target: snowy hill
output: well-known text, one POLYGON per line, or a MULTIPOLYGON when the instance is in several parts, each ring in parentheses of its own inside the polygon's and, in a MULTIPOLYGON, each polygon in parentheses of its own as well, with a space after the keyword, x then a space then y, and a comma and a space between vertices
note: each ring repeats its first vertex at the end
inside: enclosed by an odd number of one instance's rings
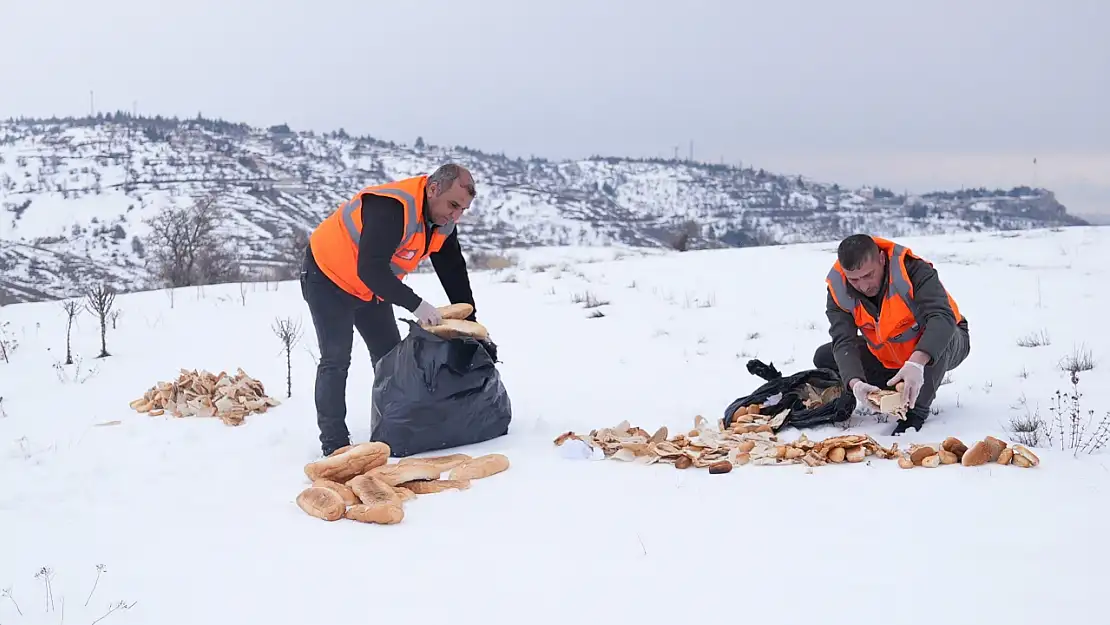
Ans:
POLYGON ((859 230, 894 236, 1082 225, 1048 191, 1025 188, 1006 190, 975 189, 905 197, 880 187, 853 190, 760 169, 677 161, 598 158, 569 162, 513 159, 457 147, 430 146, 418 139, 412 147, 337 133, 294 132, 284 125, 265 129, 200 118, 185 120, 104 115, 82 119, 0 122, 0 302, 73 296, 85 281, 106 281, 123 291, 152 287, 144 266, 150 242, 147 220, 170 206, 184 207, 213 193, 226 218, 223 230, 238 256, 236 266, 254 274, 288 276, 290 244, 361 186, 428 172, 449 159, 465 164, 475 173, 481 192, 464 228, 467 249, 481 250, 561 245, 707 248, 831 240, 859 230))
MULTIPOLYGON (((538 249, 522 253, 517 265, 473 276, 480 316, 500 348, 501 371, 515 414, 508 436, 451 452, 506 454, 512 467, 462 490, 417 496, 397 526, 322 521, 304 514, 293 500, 308 484, 302 467, 319 456, 312 392, 316 343, 296 282, 196 287, 121 295, 115 302, 122 314, 106 336, 110 357, 96 360, 101 338, 95 319, 83 312, 72 332, 75 365, 65 365, 66 315, 58 301, 0 307, 4 333, 20 343, 0 369, 0 526, 2 533, 0 623, 58 622, 63 598, 66 622, 91 622, 124 601, 105 623, 318 623, 401 622, 503 623, 654 622, 660 616, 734 610, 755 623, 934 623, 942 613, 961 623, 1096 623, 1104 613, 1110 480, 1106 450, 1076 453, 1052 420, 1058 391, 1069 393, 1068 361, 1092 361, 1079 374, 1081 417, 1090 409, 1096 422, 1110 410, 1110 334, 1094 331, 1106 310, 1110 229, 1082 227, 1057 232, 987 233, 901 239, 934 263, 971 324, 971 355, 942 388, 924 431, 898 438, 900 448, 956 436, 969 444, 991 434, 1013 444, 1022 422, 1043 420, 1036 468, 991 465, 902 469, 891 459, 829 466, 738 466, 729 473, 567 458, 552 441, 566 431, 585 433, 626 420, 649 431, 687 432, 698 414, 715 421, 730 402, 763 384, 744 369, 756 357, 789 373, 807 367, 815 347, 827 340, 823 278, 835 254, 831 243, 690 252, 538 249), (184 368, 233 373, 240 366, 282 404, 233 428, 215 419, 154 417, 132 412, 127 403, 184 368), (293 351, 293 397, 285 398, 285 363, 271 323, 285 317, 304 323, 305 337, 293 351)), ((348 422, 356 443, 368 438, 371 368, 357 338, 347 392, 348 422)), ((889 446, 891 424, 855 415, 846 427, 889 446)), ((434 275, 412 275, 413 288, 436 303, 446 303, 434 275)), ((846 432, 831 426, 804 432, 812 441, 846 432)))

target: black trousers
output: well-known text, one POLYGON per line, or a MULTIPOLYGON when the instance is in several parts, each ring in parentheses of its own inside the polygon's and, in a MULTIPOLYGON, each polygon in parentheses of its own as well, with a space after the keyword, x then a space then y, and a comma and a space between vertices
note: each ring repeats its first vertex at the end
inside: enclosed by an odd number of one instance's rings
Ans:
MULTIPOLYGON (((958 325, 951 340, 935 360, 924 368, 924 382, 914 408, 908 412, 907 419, 913 425, 921 424, 928 417, 930 408, 946 373, 957 368, 968 356, 970 349, 968 329, 958 325)), ((864 371, 866 382, 880 388, 889 388, 887 382, 897 373, 897 369, 886 369, 862 342, 860 348, 860 356, 864 371)), ((813 361, 815 367, 837 370, 831 342, 820 346, 815 352, 813 361)))
POLYGON ((315 381, 315 402, 321 447, 325 455, 349 443, 349 432, 346 422, 346 385, 352 353, 354 329, 358 331, 367 347, 373 366, 401 341, 392 305, 384 302, 366 302, 343 291, 320 270, 308 248, 300 276, 301 294, 307 304, 315 330, 320 354, 315 381))

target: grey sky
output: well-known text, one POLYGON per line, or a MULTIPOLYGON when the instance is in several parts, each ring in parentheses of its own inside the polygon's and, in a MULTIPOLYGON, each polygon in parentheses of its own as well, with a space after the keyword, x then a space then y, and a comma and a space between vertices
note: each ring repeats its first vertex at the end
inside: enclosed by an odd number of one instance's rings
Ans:
POLYGON ((1072 212, 1110 211, 1110 4, 1107 0, 837 0, 715 0, 563 0, 557 3, 502 0, 387 2, 368 0, 5 0, 0 27, 0 116, 81 114, 89 110, 90 89, 98 110, 137 109, 144 114, 208 115, 260 125, 286 122, 297 129, 335 129, 409 142, 422 135, 428 143, 465 145, 515 156, 578 157, 592 155, 688 155, 691 140, 696 159, 737 162, 849 184, 872 183, 899 189, 1036 184, 1053 188, 1072 212))

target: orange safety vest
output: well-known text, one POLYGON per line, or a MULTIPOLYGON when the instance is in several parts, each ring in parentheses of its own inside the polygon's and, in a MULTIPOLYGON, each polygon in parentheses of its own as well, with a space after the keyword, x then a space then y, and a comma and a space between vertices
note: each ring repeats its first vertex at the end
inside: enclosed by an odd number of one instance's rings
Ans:
MULTIPOLYGON (((907 256, 922 260, 908 248, 885 239, 872 237, 880 249, 887 257, 888 282, 878 321, 871 315, 849 289, 849 284, 839 261, 835 261, 826 278, 828 290, 838 307, 853 315, 857 327, 863 336, 871 353, 888 369, 900 369, 913 353, 924 328, 917 318, 913 286, 904 262, 907 256)), ((948 301, 958 324, 963 318, 954 299, 948 293, 948 301)))
POLYGON ((371 292, 358 276, 358 247, 362 232, 362 195, 367 193, 398 199, 404 206, 404 234, 391 260, 392 272, 401 279, 415 270, 419 263, 430 254, 440 250, 445 240, 455 229, 454 221, 433 229, 430 240, 426 238, 424 203, 427 175, 423 175, 363 188, 342 204, 314 230, 309 241, 312 253, 321 271, 343 290, 364 301, 383 300, 371 292))

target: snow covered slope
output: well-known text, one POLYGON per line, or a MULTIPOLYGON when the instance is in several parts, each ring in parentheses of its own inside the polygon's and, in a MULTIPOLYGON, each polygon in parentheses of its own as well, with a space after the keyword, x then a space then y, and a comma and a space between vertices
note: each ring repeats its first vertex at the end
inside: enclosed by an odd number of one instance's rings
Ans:
MULTIPOLYGON (((20 344, 0 366, 0 590, 0 623, 58 623, 63 600, 66 623, 88 623, 124 601, 105 623, 270 623, 291 624, 402 623, 646 623, 728 611, 752 623, 935 623, 942 613, 959 623, 1096 623, 1104 615, 1110 478, 1105 450, 1090 455, 1039 445, 1040 467, 992 466, 902 470, 891 460, 816 468, 743 466, 727 474, 565 458, 551 441, 568 429, 581 433, 627 420, 646 429, 689 430, 696 414, 715 420, 731 401, 763 383, 744 369, 754 356, 789 372, 808 367, 813 350, 826 339, 823 278, 834 255, 832 243, 695 252, 536 249, 514 266, 474 276, 480 316, 497 342, 515 417, 508 436, 458 451, 506 453, 513 466, 464 490, 422 496, 406 504, 404 521, 394 527, 322 521, 300 511, 293 500, 307 484, 302 467, 318 456, 312 389, 316 343, 296 282, 211 286, 121 295, 116 304, 123 312, 106 337, 111 356, 97 361, 99 330, 89 314, 80 315, 72 336, 76 365, 64 366, 66 317, 57 301, 0 308, 0 325, 20 344), (234 428, 212 419, 174 419, 136 414, 127 404, 157 382, 174 379, 181 368, 234 372, 237 367, 260 379, 283 404, 234 428), (293 351, 293 396, 285 399, 285 364, 270 325, 279 316, 302 320, 306 336, 293 351), (54 613, 47 610, 45 567, 50 568, 54 613)), ((1065 230, 902 239, 933 262, 971 322, 972 354, 943 387, 924 431, 900 438, 900 447, 957 436, 969 443, 990 434, 1014 442, 1011 423, 1035 415, 1051 423, 1055 392, 1072 390, 1060 362, 1090 353, 1095 367, 1079 374, 1082 406, 1100 419, 1110 408, 1110 334, 1096 330, 1106 311, 1110 229, 1065 230)), ((368 437, 371 370, 357 338, 347 394, 350 426, 357 443, 368 437)), ((856 416, 847 431, 872 434, 886 446, 891 424, 856 416)), ((433 275, 419 274, 410 283, 435 303, 446 303, 433 275)), ((806 432, 812 440, 843 433, 830 427, 806 432)))
POLYGON ((200 118, 185 120, 101 115, 92 119, 0 121, 0 302, 71 296, 78 293, 82 280, 105 280, 125 291, 148 287, 144 261, 149 228, 145 221, 167 207, 188 205, 196 198, 215 192, 228 217, 225 233, 234 240, 243 267, 257 269, 280 262, 285 241, 315 226, 337 203, 362 186, 427 172, 446 161, 462 162, 474 171, 482 193, 463 228, 468 250, 488 250, 558 245, 606 245, 704 248, 831 240, 859 230, 900 235, 1080 225, 1048 191, 1023 188, 1008 190, 973 189, 907 198, 882 188, 850 189, 752 168, 676 161, 599 158, 565 162, 513 159, 459 147, 430 146, 419 140, 412 147, 338 133, 294 132, 284 125, 265 129, 200 118))

